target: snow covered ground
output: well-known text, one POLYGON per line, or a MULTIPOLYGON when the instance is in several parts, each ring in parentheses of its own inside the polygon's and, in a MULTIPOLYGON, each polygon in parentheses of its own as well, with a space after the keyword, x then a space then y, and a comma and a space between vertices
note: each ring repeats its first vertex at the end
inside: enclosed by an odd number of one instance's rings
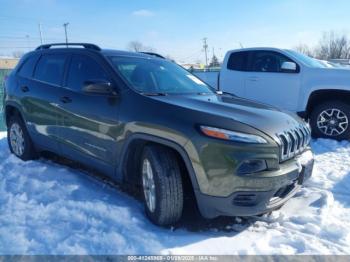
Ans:
POLYGON ((312 141, 312 145, 316 159, 315 171, 312 178, 302 190, 281 209, 268 216, 246 220, 232 218, 228 218, 205 222, 194 230, 191 226, 186 224, 175 229, 165 229, 154 226, 145 217, 141 203, 117 189, 105 184, 77 170, 43 159, 37 161, 23 162, 9 153, 5 134, 0 132, 0 254, 219 254, 350 254, 350 143, 325 140, 312 141))

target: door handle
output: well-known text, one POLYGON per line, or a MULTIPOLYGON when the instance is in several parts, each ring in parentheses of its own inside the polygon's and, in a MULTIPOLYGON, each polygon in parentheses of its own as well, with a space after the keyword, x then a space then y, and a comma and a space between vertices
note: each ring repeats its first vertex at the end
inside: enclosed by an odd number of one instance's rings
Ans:
POLYGON ((24 92, 28 92, 29 90, 28 86, 21 86, 21 91, 24 92))
POLYGON ((66 96, 62 97, 60 99, 61 102, 66 104, 67 103, 71 103, 72 101, 72 99, 66 96))

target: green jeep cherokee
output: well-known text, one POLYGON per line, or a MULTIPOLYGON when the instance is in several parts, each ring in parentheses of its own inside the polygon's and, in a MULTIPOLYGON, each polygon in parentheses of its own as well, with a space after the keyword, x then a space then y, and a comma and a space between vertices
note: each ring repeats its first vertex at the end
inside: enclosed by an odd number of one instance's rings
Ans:
POLYGON ((248 216, 266 213, 283 205, 311 175, 313 166, 313 156, 309 148, 310 130, 307 124, 296 116, 265 105, 214 90, 209 86, 176 64, 154 55, 101 49, 97 45, 84 44, 55 44, 43 45, 23 57, 6 81, 4 101, 9 146, 12 153, 23 160, 33 159, 42 151, 50 151, 92 167, 119 182, 140 186, 143 191, 146 213, 153 222, 159 225, 175 224, 182 215, 185 194, 189 190, 193 191, 201 214, 208 219, 222 215, 229 216, 248 216))

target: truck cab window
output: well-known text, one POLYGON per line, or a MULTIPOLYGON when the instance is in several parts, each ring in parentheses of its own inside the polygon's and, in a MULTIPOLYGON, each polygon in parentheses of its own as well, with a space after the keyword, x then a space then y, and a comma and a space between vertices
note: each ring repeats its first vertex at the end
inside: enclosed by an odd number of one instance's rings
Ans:
POLYGON ((252 52, 251 62, 249 67, 249 71, 256 72, 282 72, 281 67, 284 62, 293 62, 292 60, 285 56, 276 52, 272 51, 256 51, 252 52))

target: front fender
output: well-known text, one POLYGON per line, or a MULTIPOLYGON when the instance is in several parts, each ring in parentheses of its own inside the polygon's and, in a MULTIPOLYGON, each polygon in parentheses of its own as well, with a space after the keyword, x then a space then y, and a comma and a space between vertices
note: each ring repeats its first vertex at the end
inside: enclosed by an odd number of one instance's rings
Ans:
POLYGON ((328 95, 328 99, 332 99, 332 94, 334 94, 334 96, 338 94, 342 96, 343 95, 350 95, 350 86, 343 85, 333 86, 328 86, 323 85, 319 86, 314 86, 301 95, 300 99, 301 101, 301 107, 299 108, 303 109, 298 111, 307 111, 309 104, 310 100, 314 95, 318 94, 322 95, 327 93, 328 95))
POLYGON ((350 70, 340 69, 318 69, 314 68, 314 69, 308 71, 304 73, 303 82, 303 87, 299 97, 299 111, 306 111, 309 100, 312 94, 319 91, 323 92, 330 91, 350 92, 350 70))

